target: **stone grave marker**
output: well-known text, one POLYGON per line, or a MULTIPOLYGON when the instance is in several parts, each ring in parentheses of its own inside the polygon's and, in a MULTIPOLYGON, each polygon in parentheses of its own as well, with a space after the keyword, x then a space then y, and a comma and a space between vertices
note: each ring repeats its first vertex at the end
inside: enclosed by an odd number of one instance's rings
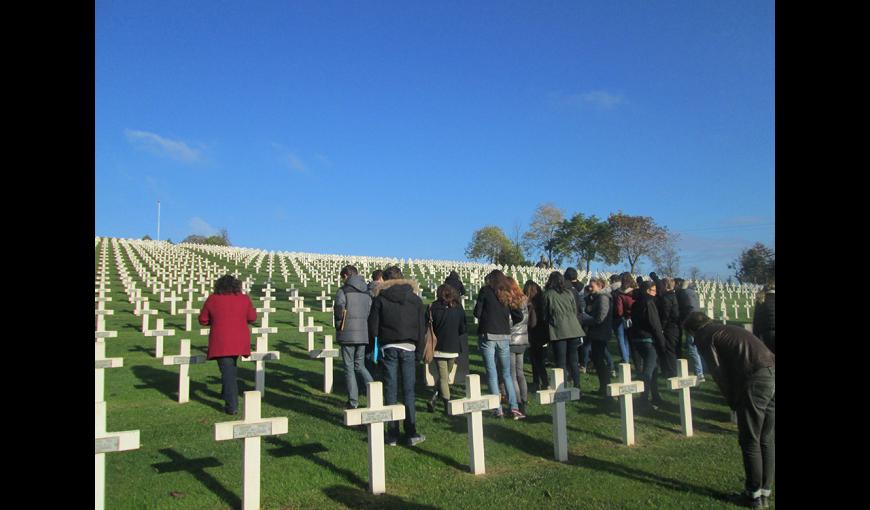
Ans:
POLYGON ((555 389, 551 390, 537 390, 538 403, 543 405, 554 404, 552 413, 553 417, 553 435, 555 459, 561 462, 568 462, 568 452, 567 423, 565 407, 565 402, 580 399, 580 389, 575 387, 565 388, 564 369, 554 368, 551 371, 550 380, 555 389))
POLYGON ((405 409, 403 404, 396 404, 388 406, 383 406, 383 386, 381 382, 374 381, 367 383, 368 407, 345 410, 345 426, 368 425, 368 453, 369 477, 369 489, 372 494, 381 494, 385 492, 384 432, 384 422, 405 419, 405 409))
POLYGON ((448 401, 448 414, 453 415, 467 414, 467 423, 468 431, 467 435, 470 458, 470 471, 476 475, 485 473, 485 462, 482 411, 499 408, 500 402, 500 395, 480 395, 480 376, 476 374, 468 374, 466 378, 466 398, 448 401))
POLYGON ((138 449, 140 445, 140 430, 133 430, 117 432, 106 432, 106 401, 95 402, 95 510, 101 510, 105 508, 105 454, 108 453, 138 449))
POLYGON ((288 417, 266 418, 261 418, 261 394, 256 391, 246 391, 244 395, 244 420, 225 422, 215 424, 215 441, 239 439, 244 439, 243 452, 243 510, 254 510, 259 509, 260 497, 261 436, 286 434, 288 430, 288 417))
POLYGON ((180 339, 180 354, 176 356, 163 356, 163 365, 179 365, 179 386, 178 403, 185 403, 189 401, 189 385, 190 381, 189 372, 189 366, 192 364, 206 363, 206 355, 200 355, 190 356, 190 339, 180 339))
POLYGON ((155 330, 145 332, 144 336, 151 336, 155 337, 155 358, 163 358, 163 337, 168 336, 174 336, 176 330, 169 330, 163 329, 164 324, 164 320, 161 318, 156 320, 157 324, 155 330))
POLYGON ((109 368, 117 368, 123 366, 123 358, 106 358, 105 355, 106 344, 103 342, 95 341, 95 402, 104 401, 104 369, 109 368))
POLYGON ((624 444, 630 446, 635 444, 634 429, 633 400, 632 394, 637 393, 641 393, 645 390, 643 381, 632 381, 630 364, 624 363, 619 363, 619 382, 607 385, 607 396, 618 396, 620 403, 620 412, 622 423, 622 434, 624 444))
POLYGON ((688 367, 688 363, 686 359, 678 359, 678 366, 677 377, 668 378, 670 389, 680 391, 680 408, 681 424, 683 432, 687 437, 693 437, 692 412, 690 398, 690 388, 697 385, 697 377, 689 374, 688 367))
POLYGON ((333 382, 333 358, 337 358, 339 355, 339 350, 333 348, 331 335, 325 335, 325 345, 324 349, 311 349, 308 353, 310 358, 315 359, 324 359, 324 393, 328 394, 332 392, 333 382))

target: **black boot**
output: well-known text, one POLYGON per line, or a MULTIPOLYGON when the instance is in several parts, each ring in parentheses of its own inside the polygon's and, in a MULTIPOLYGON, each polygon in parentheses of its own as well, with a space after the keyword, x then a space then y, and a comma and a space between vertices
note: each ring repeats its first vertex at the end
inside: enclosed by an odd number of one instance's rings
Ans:
POLYGON ((427 400, 427 408, 428 412, 434 412, 435 410, 435 402, 439 395, 439 390, 435 389, 433 394, 430 399, 427 400))
POLYGON ((448 399, 442 398, 441 399, 443 409, 442 411, 444 416, 449 417, 450 417, 448 410, 449 408, 448 399))

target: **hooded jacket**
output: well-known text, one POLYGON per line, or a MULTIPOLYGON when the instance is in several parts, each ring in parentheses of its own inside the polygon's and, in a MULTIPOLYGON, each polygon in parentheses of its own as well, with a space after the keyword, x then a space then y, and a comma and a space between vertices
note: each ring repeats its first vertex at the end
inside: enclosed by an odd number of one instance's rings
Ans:
POLYGON ((465 289, 463 284, 458 276, 452 277, 448 276, 444 283, 450 285, 457 290, 460 296, 465 295, 465 289))
POLYGON ((581 325, 585 327, 587 338, 591 341, 602 342, 606 342, 610 340, 612 329, 612 308, 611 304, 612 296, 605 289, 591 294, 591 303, 588 309, 590 313, 584 313, 581 325))
POLYGON ((586 336, 578 318, 578 308, 573 291, 566 288, 561 294, 554 289, 548 289, 544 291, 544 320, 549 326, 549 341, 556 341, 586 336))
POLYGON ((687 287, 689 288, 677 290, 677 298, 679 310, 680 324, 687 318, 689 314, 696 311, 700 311, 700 302, 698 294, 694 287, 687 287))
POLYGON ((480 291, 478 295, 473 314, 479 320, 478 329, 478 337, 486 334, 507 335, 511 335, 511 322, 518 322, 522 320, 522 312, 519 310, 514 310, 499 301, 495 291, 489 285, 485 285, 480 291))
POLYGON ((626 289, 620 288, 613 292, 613 298, 612 300, 614 325, 617 325, 617 320, 627 319, 631 319, 631 309, 635 301, 633 289, 626 289))
POLYGON ((751 376, 760 369, 775 367, 775 355, 753 334, 741 327, 717 324, 711 322, 694 333, 694 341, 705 363, 705 368, 713 377, 731 409, 736 409, 742 396, 746 393, 747 383, 751 376))
POLYGON ((372 299, 365 281, 359 274, 349 276, 344 285, 337 291, 334 309, 334 325, 336 329, 337 342, 341 344, 367 344, 369 340, 368 329, 368 319, 372 303, 372 299))
POLYGON ((673 336, 679 334, 680 325, 679 308, 677 300, 676 292, 672 291, 665 291, 662 295, 658 296, 656 303, 660 317, 663 331, 673 336))
POLYGON ((394 343, 411 343, 416 345, 416 358, 421 360, 425 345, 424 340, 426 330, 424 308, 422 301, 417 295, 419 287, 416 281, 407 279, 386 280, 375 288, 373 301, 368 319, 368 331, 371 339, 377 336, 382 346, 394 343))

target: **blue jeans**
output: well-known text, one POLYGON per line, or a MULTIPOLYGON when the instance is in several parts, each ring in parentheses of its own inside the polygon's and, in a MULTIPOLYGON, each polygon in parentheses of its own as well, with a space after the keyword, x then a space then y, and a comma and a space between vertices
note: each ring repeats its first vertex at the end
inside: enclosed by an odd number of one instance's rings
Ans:
POLYGON ((617 337, 622 363, 630 363, 630 353, 628 341, 625 329, 625 319, 620 319, 617 326, 614 330, 617 337))
MULTIPOLYGON (((385 373, 385 379, 384 383, 385 391, 384 399, 386 405, 392 405, 397 403, 399 373, 401 372, 403 395, 406 417, 404 421, 404 428, 406 436, 411 437, 416 436, 415 395, 416 367, 415 352, 394 348, 384 348, 383 361, 385 373)), ((397 438, 399 431, 398 421, 392 421, 387 423, 387 435, 397 438)))
POLYGON ((556 366, 566 372, 576 388, 580 389, 580 377, 578 349, 580 346, 580 338, 572 338, 553 341, 550 342, 553 352, 556 366))
POLYGON ((695 372, 696 376, 703 376, 704 374, 703 363, 702 359, 694 342, 693 336, 687 334, 686 341, 686 349, 693 362, 693 368, 695 372))
POLYGON ((348 394, 348 404, 354 408, 358 407, 359 388, 357 382, 358 377, 362 380, 362 384, 365 392, 367 389, 367 383, 374 380, 364 364, 366 344, 346 344, 341 346, 341 354, 345 370, 345 381, 348 394))
POLYGON ((496 366, 496 353, 498 358, 498 362, 508 399, 512 410, 518 410, 519 408, 511 374, 510 365, 510 355, 509 340, 486 340, 486 334, 480 336, 479 345, 485 363, 489 389, 491 394, 499 395, 498 374, 496 366))

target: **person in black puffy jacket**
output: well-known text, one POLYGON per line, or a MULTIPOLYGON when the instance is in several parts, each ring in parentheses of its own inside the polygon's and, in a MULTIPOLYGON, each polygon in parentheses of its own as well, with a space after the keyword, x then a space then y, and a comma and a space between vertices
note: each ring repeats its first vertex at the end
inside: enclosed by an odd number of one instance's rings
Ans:
POLYGON ((641 288, 642 293, 631 307, 632 326, 630 330, 630 338, 642 360, 643 366, 642 377, 645 384, 645 390, 642 394, 639 403, 638 409, 641 413, 650 407, 650 396, 653 408, 663 403, 657 385, 659 368, 657 361, 664 349, 665 340, 659 315, 656 305, 656 285, 654 281, 644 281, 641 288))
POLYGON ((671 278, 663 278, 660 286, 664 289, 664 293, 657 296, 656 303, 661 321, 665 342, 660 363, 663 375, 667 377, 675 377, 677 369, 677 359, 679 355, 679 344, 680 324, 679 307, 675 290, 675 281, 671 278))

